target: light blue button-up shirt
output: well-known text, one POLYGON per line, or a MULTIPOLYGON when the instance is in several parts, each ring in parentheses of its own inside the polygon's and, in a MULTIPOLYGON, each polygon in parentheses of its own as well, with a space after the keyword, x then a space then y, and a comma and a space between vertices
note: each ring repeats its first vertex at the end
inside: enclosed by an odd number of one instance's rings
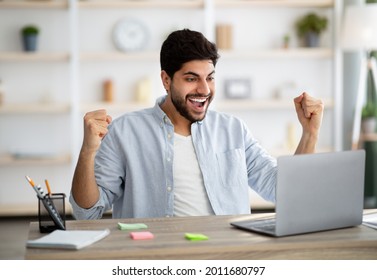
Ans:
MULTIPOLYGON (((173 178, 174 140, 174 128, 170 120, 160 107, 165 97, 161 97, 157 101, 155 107, 125 114, 116 119, 110 124, 108 134, 104 137, 95 159, 95 174, 100 193, 100 197, 97 203, 89 209, 78 207, 71 194, 70 199, 74 216, 78 219, 96 219, 101 218, 104 212, 112 209, 113 218, 165 217, 174 215, 174 182, 173 178)), ((225 114, 209 110, 203 121, 193 123, 191 127, 191 134, 193 143, 210 203, 216 215, 230 215, 250 213, 250 206, 248 188, 250 187, 268 201, 275 202, 275 191, 277 172, 277 165, 276 160, 267 154, 253 137, 245 124, 238 118, 225 114)))

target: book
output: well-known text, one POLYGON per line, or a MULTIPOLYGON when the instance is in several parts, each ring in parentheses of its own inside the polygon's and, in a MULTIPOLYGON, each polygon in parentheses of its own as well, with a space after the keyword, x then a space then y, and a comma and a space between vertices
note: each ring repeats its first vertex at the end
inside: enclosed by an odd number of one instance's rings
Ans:
POLYGON ((364 214, 363 217, 363 225, 376 229, 377 229, 377 213, 373 213, 371 214, 364 214))
POLYGON ((109 228, 102 230, 56 230, 40 238, 33 240, 27 240, 26 246, 30 248, 46 248, 67 249, 78 250, 90 245, 106 237, 110 232, 109 228))

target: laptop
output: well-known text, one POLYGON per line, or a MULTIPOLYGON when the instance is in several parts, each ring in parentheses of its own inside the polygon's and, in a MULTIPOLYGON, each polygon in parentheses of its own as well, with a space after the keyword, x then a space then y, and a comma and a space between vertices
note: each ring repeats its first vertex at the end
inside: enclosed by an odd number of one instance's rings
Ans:
POLYGON ((272 219, 232 221, 231 225, 237 228, 278 237, 356 226, 362 224, 364 193, 365 151, 360 150, 309 154, 279 157, 277 160, 278 168, 276 194, 275 217, 272 219))

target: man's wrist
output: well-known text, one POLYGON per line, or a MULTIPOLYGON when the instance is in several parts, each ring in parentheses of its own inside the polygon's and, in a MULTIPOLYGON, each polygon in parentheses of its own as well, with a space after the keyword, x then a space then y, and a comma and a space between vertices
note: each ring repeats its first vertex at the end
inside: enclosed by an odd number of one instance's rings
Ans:
POLYGON ((318 140, 318 134, 316 133, 305 133, 305 131, 302 135, 300 142, 295 153, 296 154, 314 153, 316 149, 316 145, 318 140))
POLYGON ((318 133, 307 132, 303 132, 302 137, 303 141, 304 141, 308 143, 316 143, 318 141, 319 135, 318 133))
POLYGON ((80 151, 80 156, 81 158, 90 159, 94 159, 97 152, 97 150, 95 149, 93 149, 83 146, 80 151))

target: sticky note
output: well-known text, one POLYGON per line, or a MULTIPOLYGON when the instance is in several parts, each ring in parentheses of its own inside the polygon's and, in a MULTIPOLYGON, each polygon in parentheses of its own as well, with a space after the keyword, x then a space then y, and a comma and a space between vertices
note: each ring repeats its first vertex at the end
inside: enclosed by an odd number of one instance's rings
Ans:
POLYGON ((133 224, 121 223, 119 222, 118 224, 118 228, 121 230, 130 230, 145 229, 149 227, 145 224, 141 223, 131 223, 133 224))
POLYGON ((151 232, 143 231, 141 232, 130 232, 130 235, 132 239, 137 240, 153 239, 154 237, 154 236, 151 232))
POLYGON ((194 233, 186 233, 185 236, 186 239, 193 241, 198 241, 207 240, 209 239, 206 235, 202 234, 194 233))

